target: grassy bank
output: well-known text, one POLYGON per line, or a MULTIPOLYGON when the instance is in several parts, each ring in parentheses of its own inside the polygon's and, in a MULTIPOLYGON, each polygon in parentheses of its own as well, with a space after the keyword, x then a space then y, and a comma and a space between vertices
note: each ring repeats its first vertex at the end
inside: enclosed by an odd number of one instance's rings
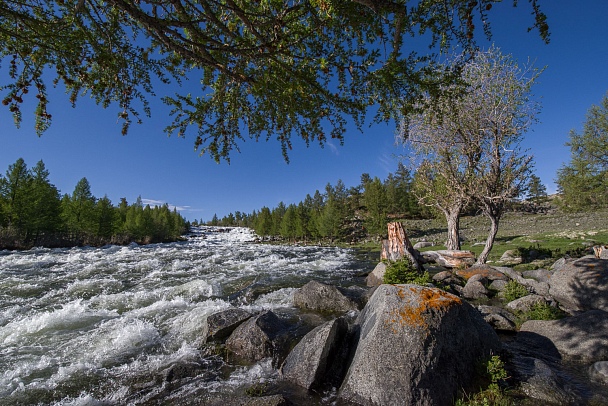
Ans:
MULTIPOLYGON (((551 251, 556 258, 569 253, 580 252, 588 247, 599 244, 608 244, 608 208, 598 211, 582 213, 566 213, 555 211, 546 214, 506 213, 502 218, 495 245, 489 257, 489 261, 497 261, 505 251, 517 249, 524 252, 531 249, 543 252, 551 251)), ((447 237, 445 219, 431 219, 429 220, 407 220, 403 222, 407 232, 413 243, 425 240, 436 245, 425 249, 430 250, 446 249, 443 244, 447 237)), ((478 254, 482 251, 489 227, 489 221, 484 216, 469 216, 461 218, 461 236, 463 240, 462 249, 470 250, 478 254)))

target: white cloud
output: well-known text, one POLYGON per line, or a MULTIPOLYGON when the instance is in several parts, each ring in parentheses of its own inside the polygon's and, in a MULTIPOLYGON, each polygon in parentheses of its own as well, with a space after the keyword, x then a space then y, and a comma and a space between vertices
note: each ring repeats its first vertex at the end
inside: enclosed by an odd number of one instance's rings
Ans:
MULTIPOLYGON (((152 207, 157 206, 159 207, 165 205, 167 202, 160 200, 142 198, 141 201, 144 206, 149 205, 152 207)), ((169 209, 172 210, 176 209, 178 212, 189 211, 195 211, 197 210, 191 208, 191 206, 179 206, 168 203, 169 209)))
POLYGON ((333 154, 339 156, 340 154, 339 149, 330 141, 328 141, 324 144, 328 146, 333 154))

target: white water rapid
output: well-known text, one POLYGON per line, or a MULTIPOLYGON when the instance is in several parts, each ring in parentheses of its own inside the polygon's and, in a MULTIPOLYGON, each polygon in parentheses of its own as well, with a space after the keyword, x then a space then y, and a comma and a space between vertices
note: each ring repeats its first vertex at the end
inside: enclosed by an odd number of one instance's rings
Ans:
POLYGON ((183 404, 202 393, 231 393, 253 383, 275 379, 277 374, 268 359, 252 366, 227 365, 221 358, 202 351, 200 332, 205 316, 231 305, 254 311, 266 309, 293 313, 292 296, 295 289, 312 279, 343 285, 354 285, 362 283, 356 275, 369 270, 369 263, 358 261, 354 251, 336 248, 265 245, 253 243, 255 236, 249 229, 235 228, 222 232, 212 228, 198 228, 186 242, 140 246, 109 246, 101 248, 37 249, 22 252, 0 251, 0 405, 44 404, 68 405, 183 404), (163 376, 174 365, 197 365, 194 370, 172 387, 163 376))

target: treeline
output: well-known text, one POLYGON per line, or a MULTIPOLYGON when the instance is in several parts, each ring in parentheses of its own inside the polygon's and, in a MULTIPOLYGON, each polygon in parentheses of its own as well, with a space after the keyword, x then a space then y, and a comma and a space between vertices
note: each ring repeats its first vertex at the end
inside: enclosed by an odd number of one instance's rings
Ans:
POLYGON ((318 189, 312 196, 308 194, 302 202, 286 205, 282 202, 273 208, 264 207, 249 214, 239 212, 231 213, 221 219, 216 216, 210 221, 205 223, 201 220, 201 224, 217 226, 241 226, 253 228, 258 235, 266 237, 279 237, 289 240, 314 241, 325 239, 331 242, 359 240, 368 236, 383 235, 386 231, 386 223, 391 218, 418 218, 431 216, 429 209, 419 205, 412 190, 414 180, 411 173, 403 164, 399 164, 396 172, 390 175, 383 181, 377 177, 371 178, 369 174, 363 174, 359 185, 347 188, 340 179, 335 185, 328 184, 322 194, 318 189))
POLYGON ((33 168, 29 169, 22 158, 9 166, 5 176, 0 175, 0 248, 19 249, 40 246, 56 247, 82 245, 126 244, 130 242, 147 243, 176 240, 186 231, 189 225, 175 209, 171 211, 167 204, 153 207, 143 205, 140 198, 131 205, 123 197, 118 206, 114 206, 108 197, 96 198, 91 192, 90 184, 86 178, 82 178, 77 184, 72 194, 62 194, 49 180, 49 173, 41 159, 33 168))

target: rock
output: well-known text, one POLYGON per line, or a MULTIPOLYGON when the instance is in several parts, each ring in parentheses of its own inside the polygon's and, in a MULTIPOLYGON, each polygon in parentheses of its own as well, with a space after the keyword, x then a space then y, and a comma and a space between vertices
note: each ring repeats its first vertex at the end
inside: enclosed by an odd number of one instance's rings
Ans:
POLYGON ((203 323, 202 335, 205 342, 212 341, 218 341, 226 339, 238 326, 252 316, 252 314, 242 309, 234 307, 209 315, 203 323))
POLYGON ((488 290, 481 281, 471 278, 464 287, 462 292, 462 296, 467 299, 476 299, 487 298, 489 294, 488 290))
POLYGON ((441 250, 437 251, 428 251, 420 252, 420 254, 426 262, 434 262, 441 266, 448 268, 454 268, 473 265, 475 262, 475 256, 471 251, 457 250, 441 250))
POLYGON ((524 312, 530 311, 535 304, 540 303, 547 303, 545 299, 541 296, 532 294, 514 300, 510 302, 505 305, 506 308, 513 311, 524 312))
POLYGON ((579 392, 577 386, 572 383, 572 378, 559 373, 559 371, 553 369, 549 364, 542 360, 530 357, 517 357, 511 363, 516 366, 520 388, 524 394, 533 399, 553 405, 560 405, 567 406, 572 405, 585 404, 584 398, 579 392))
POLYGON ((371 273, 367 276, 366 281, 366 285, 371 287, 372 286, 378 286, 383 284, 383 280, 386 269, 386 264, 383 262, 379 262, 371 273))
POLYGON ((501 262, 504 262, 514 264, 518 264, 522 262, 523 260, 521 256, 519 256, 518 250, 514 249, 512 250, 508 250, 504 252, 500 259, 501 262))
POLYGON ((255 397, 237 397, 229 396, 211 395, 212 397, 208 398, 203 401, 194 403, 188 403, 188 405, 194 404, 208 406, 286 406, 292 404, 279 394, 271 395, 255 397))
POLYGON ((547 270, 543 269, 535 269, 537 270, 532 270, 524 271, 522 274, 524 278, 533 279, 539 282, 546 282, 548 283, 553 273, 547 270))
POLYGON ((431 242, 421 241, 414 244, 413 248, 419 250, 419 249, 429 247, 434 245, 435 244, 431 242))
POLYGON ((488 288, 492 290, 500 292, 504 291, 505 288, 508 282, 503 280, 494 280, 489 286, 488 288))
POLYGON ((523 277, 520 273, 508 267, 495 267, 495 268, 506 275, 513 280, 526 287, 531 292, 543 296, 548 296, 550 287, 548 283, 544 282, 539 282, 533 279, 527 279, 523 277))
POLYGON ((554 273, 550 281, 550 285, 549 294, 563 306, 568 309, 576 311, 582 311, 594 309, 608 311, 608 260, 585 257, 570 263, 566 263, 563 267, 554 273))
POLYGON ((589 369, 589 375, 592 380, 605 384, 608 384, 608 361, 600 361, 593 364, 589 369))
POLYGON ((506 275, 493 267, 486 265, 474 265, 466 269, 459 269, 455 271, 457 275, 467 280, 475 275, 479 275, 483 276, 486 280, 492 281, 499 280, 508 281, 509 279, 506 275))
POLYGON ((249 319, 235 329, 226 342, 226 347, 228 351, 246 362, 255 362, 267 357, 276 357, 280 352, 283 339, 283 333, 286 327, 282 321, 271 311, 266 311, 258 315, 249 319))
POLYGON ((344 313, 353 310, 358 310, 357 303, 347 297, 334 286, 328 285, 315 281, 310 281, 294 293, 294 305, 300 308, 315 311, 330 313, 344 313))
POLYGON ((478 309, 485 321, 492 326, 495 330, 512 331, 516 331, 516 320, 514 315, 506 310, 496 306, 479 305, 477 309, 478 309))
POLYGON ((500 349, 500 343, 496 334, 473 307, 455 296, 438 289, 411 285, 380 285, 358 318, 356 326, 359 336, 353 358, 339 392, 340 399, 363 405, 450 405, 458 390, 469 386, 477 361, 500 349))
POLYGON ((527 321, 520 327, 520 334, 526 332, 549 340, 563 358, 586 362, 593 362, 608 359, 608 313, 598 310, 591 310, 578 315, 564 318, 560 320, 533 320, 527 321))
POLYGON ((287 357, 281 369, 282 375, 288 380, 306 389, 310 389, 323 383, 331 379, 326 376, 329 368, 333 364, 339 351, 338 347, 348 330, 347 322, 343 318, 339 318, 328 322, 317 327, 307 334, 294 348, 287 357))
POLYGON ((556 271, 560 270, 566 264, 574 261, 573 259, 561 258, 560 258, 552 265, 550 269, 555 272, 556 271))

